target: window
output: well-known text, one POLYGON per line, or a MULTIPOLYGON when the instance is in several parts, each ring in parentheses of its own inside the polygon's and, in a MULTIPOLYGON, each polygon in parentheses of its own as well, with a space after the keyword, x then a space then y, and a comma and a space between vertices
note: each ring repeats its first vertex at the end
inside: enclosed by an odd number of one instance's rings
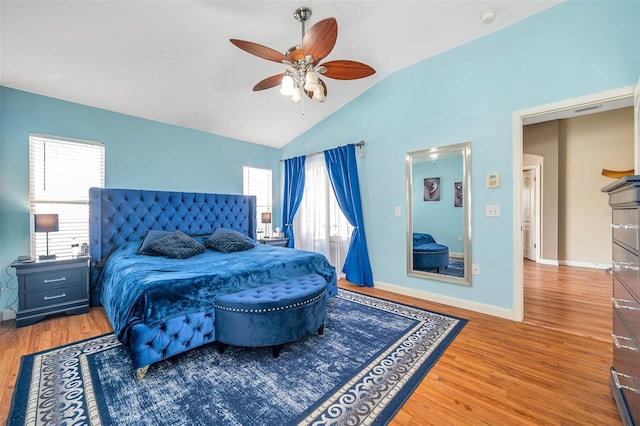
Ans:
MULTIPOLYGON (((71 255, 71 244, 89 243, 89 231, 88 188, 93 187, 104 187, 104 144, 50 137, 31 134, 29 140, 30 178, 30 197, 31 229, 34 229, 34 214, 57 213, 59 218, 59 231, 48 233, 48 253, 60 256, 71 255)), ((31 232, 31 254, 37 256, 47 253, 47 233, 40 233, 31 232)))
MULTIPOLYGON (((256 195, 256 200, 258 232, 261 233, 263 232, 270 233, 271 224, 266 224, 262 225, 261 214, 268 212, 272 212, 272 170, 268 169, 243 166, 243 179, 244 187, 243 191, 244 195, 256 195)), ((272 217, 271 220, 272 224, 275 219, 272 217)))
POLYGON ((305 166, 305 183, 302 201, 294 219, 295 246, 299 249, 322 253, 339 272, 343 267, 354 227, 349 224, 339 206, 327 171, 324 155, 312 155, 306 157, 305 166))

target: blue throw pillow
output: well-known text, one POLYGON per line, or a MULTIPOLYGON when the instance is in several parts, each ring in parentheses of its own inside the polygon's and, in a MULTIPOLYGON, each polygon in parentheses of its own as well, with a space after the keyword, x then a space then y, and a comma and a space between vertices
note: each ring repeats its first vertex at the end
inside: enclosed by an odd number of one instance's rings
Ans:
POLYGON ((182 259, 203 253, 206 249, 204 245, 196 241, 187 235, 180 231, 175 231, 175 232, 162 236, 148 244, 148 249, 152 250, 152 251, 170 258, 182 259))
POLYGON ((255 244, 249 241, 245 235, 237 231, 223 228, 217 228, 214 232, 205 242, 206 246, 218 251, 225 253, 229 253, 251 249, 255 247, 255 244))
POLYGON ((137 252, 138 254, 147 255, 157 255, 159 254, 149 249, 149 245, 154 241, 164 236, 171 234, 171 231, 157 230, 148 230, 137 252))

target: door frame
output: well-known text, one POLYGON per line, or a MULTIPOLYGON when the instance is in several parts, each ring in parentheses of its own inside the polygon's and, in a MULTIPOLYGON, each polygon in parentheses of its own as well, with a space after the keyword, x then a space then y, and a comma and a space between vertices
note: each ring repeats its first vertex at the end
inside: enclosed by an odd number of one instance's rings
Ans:
MULTIPOLYGON (((521 228, 522 224, 521 203, 523 140, 523 124, 525 119, 555 112, 577 109, 628 98, 633 99, 636 84, 552 103, 519 110, 513 112, 513 198, 514 202, 513 206, 514 216, 513 227, 514 246, 513 255, 514 274, 513 279, 514 285, 513 298, 513 320, 522 321, 524 317, 523 261, 522 252, 523 248, 521 228)), ((634 156, 636 165, 640 164, 640 142, 637 137, 634 143, 634 156)))
MULTIPOLYGON (((533 206, 535 214, 535 227, 536 227, 534 235, 535 253, 535 263, 539 262, 542 258, 541 254, 542 238, 541 228, 542 224, 542 200, 543 198, 541 193, 542 189, 541 180, 542 180, 541 171, 542 168, 540 164, 536 164, 522 167, 522 172, 529 170, 535 170, 535 197, 533 206)), ((522 229, 522 222, 521 227, 522 229)))

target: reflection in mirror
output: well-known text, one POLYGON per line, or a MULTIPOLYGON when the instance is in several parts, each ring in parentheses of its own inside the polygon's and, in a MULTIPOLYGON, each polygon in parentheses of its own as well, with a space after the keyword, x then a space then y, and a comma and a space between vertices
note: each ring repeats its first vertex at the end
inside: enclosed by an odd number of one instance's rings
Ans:
POLYGON ((467 285, 471 285, 471 226, 470 217, 471 205, 470 164, 471 144, 467 142, 459 144, 411 152, 406 155, 407 177, 407 273, 411 276, 467 285))

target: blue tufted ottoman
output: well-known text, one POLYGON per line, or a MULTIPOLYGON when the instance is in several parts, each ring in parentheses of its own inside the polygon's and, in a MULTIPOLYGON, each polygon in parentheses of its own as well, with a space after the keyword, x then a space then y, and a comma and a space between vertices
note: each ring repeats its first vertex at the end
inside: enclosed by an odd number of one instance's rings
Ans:
POLYGON ((413 247, 413 265, 414 269, 436 269, 439 274, 440 267, 447 267, 449 263, 449 250, 447 246, 435 243, 429 243, 413 247))
POLYGON ((273 357, 278 357, 283 344, 298 340, 310 333, 317 331, 322 336, 326 311, 326 280, 317 274, 311 274, 222 296, 215 302, 215 338, 222 352, 225 345, 252 347, 273 346, 273 357))

